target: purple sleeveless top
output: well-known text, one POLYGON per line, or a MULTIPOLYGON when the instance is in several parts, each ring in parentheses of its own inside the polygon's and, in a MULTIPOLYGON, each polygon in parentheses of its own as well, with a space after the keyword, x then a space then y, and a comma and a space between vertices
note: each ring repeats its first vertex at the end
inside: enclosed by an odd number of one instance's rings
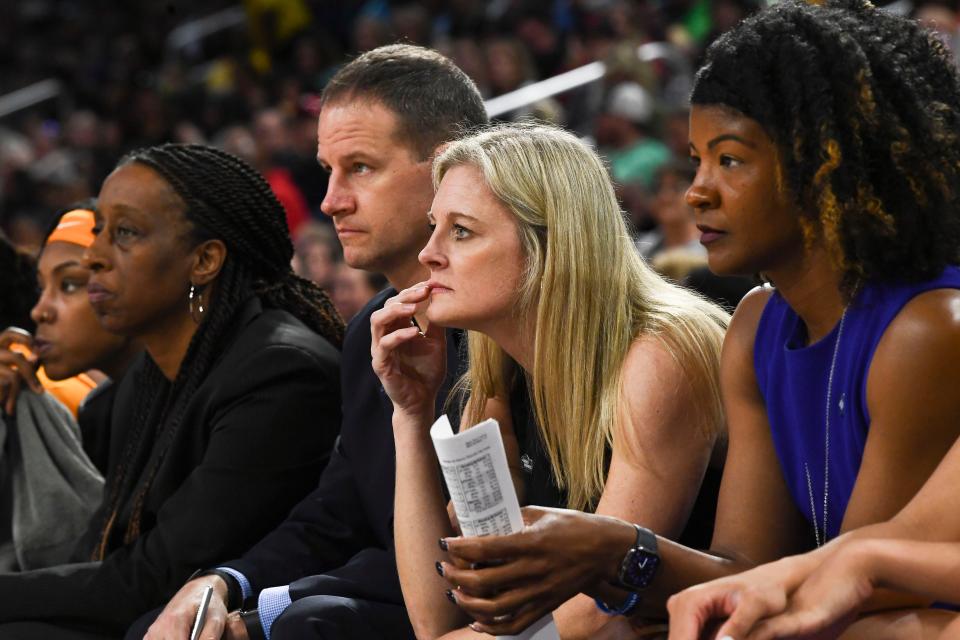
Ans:
POLYGON ((838 535, 859 469, 870 424, 866 398, 867 375, 876 348, 889 323, 912 298, 929 290, 945 288, 960 289, 960 268, 948 267, 938 278, 920 283, 867 284, 848 307, 839 346, 837 342, 839 324, 826 336, 814 344, 806 345, 806 329, 800 319, 776 291, 770 298, 764 309, 758 326, 754 349, 754 365, 758 384, 765 403, 775 449, 793 501, 809 522, 812 536, 814 517, 823 539, 825 437, 826 411, 830 410, 829 482, 826 531, 828 540, 838 535), (835 349, 836 355, 829 409, 826 405, 828 380, 835 349), (805 466, 809 469, 809 486, 805 466))

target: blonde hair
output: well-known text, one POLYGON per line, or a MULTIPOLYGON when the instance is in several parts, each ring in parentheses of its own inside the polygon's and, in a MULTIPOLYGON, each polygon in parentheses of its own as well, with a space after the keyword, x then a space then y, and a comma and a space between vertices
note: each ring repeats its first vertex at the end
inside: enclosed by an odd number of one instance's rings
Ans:
MULTIPOLYGON (((559 489, 566 490, 570 508, 593 509, 602 493, 606 472, 606 450, 614 445, 621 422, 621 369, 630 347, 639 336, 658 336, 688 375, 700 401, 708 405, 703 433, 711 439, 724 429, 719 394, 719 352, 728 317, 723 310, 688 291, 665 281, 646 265, 633 246, 605 166, 593 151, 568 132, 544 125, 513 124, 492 128, 452 143, 435 161, 432 178, 436 188, 448 170, 462 164, 477 168, 490 189, 516 217, 526 260, 526 273, 516 301, 519 314, 535 313, 534 358, 527 380, 534 415, 559 489)), ((507 395, 518 366, 491 338, 476 332, 468 333, 469 369, 459 383, 468 396, 465 416, 474 423, 479 420, 489 397, 507 395)))

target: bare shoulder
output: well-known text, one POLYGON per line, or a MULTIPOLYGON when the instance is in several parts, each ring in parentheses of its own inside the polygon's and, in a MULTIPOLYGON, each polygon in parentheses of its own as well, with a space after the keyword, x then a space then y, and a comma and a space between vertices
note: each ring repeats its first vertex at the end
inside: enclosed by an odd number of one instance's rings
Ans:
POLYGON ((762 285, 756 287, 747 293, 738 305, 732 317, 726 334, 725 347, 729 343, 735 343, 743 347, 749 346, 751 352, 757 328, 764 309, 775 290, 770 285, 762 285))
POLYGON ((682 375, 682 367, 666 342, 658 336, 649 334, 637 337, 632 344, 626 355, 623 366, 622 374, 624 386, 649 388, 668 383, 675 380, 682 375))
MULTIPOLYGON (((666 341, 654 334, 647 334, 636 338, 625 358, 623 374, 624 385, 656 386, 665 384, 667 388, 673 388, 676 381, 686 379, 682 364, 666 341)), ((765 285, 756 287, 746 294, 735 311, 726 334, 725 342, 731 340, 731 333, 735 333, 737 341, 749 341, 751 350, 754 335, 765 305, 774 291, 771 287, 765 285)))
POLYGON ((884 335, 883 341, 893 344, 921 345, 929 342, 931 344, 954 342, 960 331, 960 289, 935 289, 918 295, 908 302, 892 321, 884 335))
POLYGON ((878 399, 886 396, 887 390, 925 389, 955 392, 954 384, 960 379, 960 367, 956 366, 960 358, 960 289, 937 289, 920 294, 907 303, 886 329, 875 352, 868 377, 868 393, 878 399))
POLYGON ((688 427, 690 432, 696 432, 702 422, 699 413, 708 403, 697 401, 698 390, 676 355, 662 338, 655 335, 643 335, 634 341, 625 359, 622 372, 622 406, 626 411, 624 426, 629 425, 631 439, 638 438, 649 444, 663 439, 676 437, 688 427))
POLYGON ((957 357, 960 353, 960 290, 948 289, 937 289, 920 294, 907 303, 886 329, 877 348, 871 368, 871 376, 874 369, 892 368, 902 371, 903 367, 922 366, 932 366, 940 363, 956 370, 957 357))

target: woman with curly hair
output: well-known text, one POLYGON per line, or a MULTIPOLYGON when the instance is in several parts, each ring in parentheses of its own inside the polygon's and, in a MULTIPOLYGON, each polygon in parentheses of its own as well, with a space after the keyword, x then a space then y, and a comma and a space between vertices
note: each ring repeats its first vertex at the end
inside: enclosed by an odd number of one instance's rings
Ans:
MULTIPOLYGON (((497 539, 450 539, 446 544, 461 566, 446 573, 460 589, 457 602, 479 621, 478 630, 513 633, 569 594, 611 580, 640 593, 646 613, 662 615, 665 599, 683 588, 820 546, 853 529, 892 518, 920 489, 960 433, 960 367, 960 271, 957 267, 960 230, 960 82, 947 49, 916 24, 856 0, 818 4, 785 1, 741 23, 710 46, 692 93, 690 152, 698 171, 688 194, 712 270, 720 274, 761 273, 771 285, 755 289, 738 307, 724 341, 720 383, 730 436, 712 545, 706 554, 649 536, 628 524, 569 512, 540 512, 529 531, 497 539), (494 560, 505 561, 494 568, 465 568, 494 560)), ((911 618, 931 634, 952 619, 952 614, 921 608, 911 618)), ((727 610, 716 600, 693 616, 697 625, 727 610)), ((857 623, 863 635, 885 619, 874 617, 857 623)), ((877 597, 864 605, 865 610, 892 607, 877 597)))

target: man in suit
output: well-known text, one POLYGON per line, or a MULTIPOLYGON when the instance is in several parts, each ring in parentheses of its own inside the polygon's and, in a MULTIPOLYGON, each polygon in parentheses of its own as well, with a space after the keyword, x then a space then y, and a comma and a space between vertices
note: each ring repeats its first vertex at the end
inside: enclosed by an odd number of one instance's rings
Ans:
MULTIPOLYGON (((370 365, 370 315, 397 291, 426 279, 427 272, 417 259, 430 234, 427 217, 433 194, 430 173, 435 149, 464 130, 482 125, 488 120, 475 84, 447 59, 433 51, 409 45, 390 45, 365 53, 339 71, 324 90, 318 126, 318 160, 331 177, 321 209, 333 219, 349 266, 384 273, 392 287, 375 297, 349 325, 342 352, 343 423, 340 440, 316 490, 294 508, 287 520, 240 558, 200 573, 176 594, 150 628, 146 638, 187 638, 204 587, 215 588, 202 637, 331 638, 413 638, 396 574, 392 533, 395 455, 392 428, 392 407, 370 365)), ((457 369, 458 348, 448 348, 448 383, 457 369)), ((142 636, 143 621, 128 632, 128 637, 142 636)))

